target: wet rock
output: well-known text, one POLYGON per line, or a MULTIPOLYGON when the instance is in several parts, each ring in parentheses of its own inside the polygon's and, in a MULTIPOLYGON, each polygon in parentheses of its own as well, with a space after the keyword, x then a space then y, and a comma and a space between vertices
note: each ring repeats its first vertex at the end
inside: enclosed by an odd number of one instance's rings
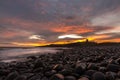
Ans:
POLYGON ((3 69, 8 67, 8 64, 3 62, 0 62, 0 69, 3 69))
POLYGON ((11 73, 7 76, 5 80, 13 80, 17 77, 19 76, 18 72, 13 72, 11 73))
POLYGON ((45 72, 45 76, 48 77, 49 77, 57 73, 55 70, 51 70, 53 71, 49 71, 45 72))
POLYGON ((27 63, 21 62, 19 62, 16 64, 16 68, 27 68, 29 67, 25 64, 27 63))
POLYGON ((70 73, 70 75, 75 77, 77 79, 80 77, 79 74, 75 73, 70 73))
POLYGON ((67 76, 63 79, 66 80, 75 80, 77 79, 73 76, 67 76))
POLYGON ((53 68, 53 70, 60 71, 63 69, 63 65, 61 64, 56 64, 53 68))
POLYGON ((105 72, 107 71, 106 67, 99 67, 99 71, 104 73, 105 72))
POLYGON ((50 80, 46 77, 41 78, 43 79, 38 79, 41 80, 50 80))
POLYGON ((93 70, 89 70, 85 72, 85 75, 89 77, 90 79, 91 77, 91 76, 97 71, 93 70))
POLYGON ((10 72, 10 70, 0 69, 0 76, 8 75, 10 72))
POLYGON ((97 64, 92 63, 90 63, 87 68, 89 70, 98 70, 99 68, 99 67, 95 65, 97 64))
POLYGON ((120 73, 119 56, 120 55, 118 51, 120 51, 119 48, 116 51, 114 47, 110 48, 107 48, 103 46, 101 47, 98 46, 94 47, 88 47, 78 48, 76 47, 72 49, 65 50, 62 52, 55 54, 50 54, 42 55, 38 58, 33 56, 29 57, 31 59, 24 62, 15 62, 4 64, 5 63, 0 63, 0 79, 3 80, 22 80, 26 79, 20 76, 23 75, 27 77, 27 80, 67 80, 72 80, 76 79, 83 80, 105 80, 106 77, 107 79, 108 80, 120 80, 116 78, 120 78, 120 73), (17 72, 22 75, 14 76, 17 74, 9 73, 13 71, 17 71, 17 72), (117 73, 117 77, 115 77, 116 75, 117 73), (117 51, 117 54, 113 54, 116 53, 117 51), (113 58, 114 57, 116 58, 113 58), (97 72, 98 71, 100 72, 97 72), (105 73, 107 74, 104 74, 105 73))
POLYGON ((88 80, 90 79, 86 77, 82 77, 77 80, 88 80))
POLYGON ((34 69, 42 67, 44 67, 44 63, 40 60, 38 60, 40 59, 36 60, 34 65, 34 69))
POLYGON ((43 71, 43 69, 44 68, 40 67, 33 70, 35 71, 32 72, 38 73, 43 71))
POLYGON ((117 77, 119 77, 120 79, 120 71, 117 73, 117 77))
POLYGON ((118 65, 113 64, 109 64, 107 67, 107 69, 108 71, 117 72, 120 70, 120 66, 118 65))
POLYGON ((53 75, 50 79, 51 80, 64 80, 64 76, 61 74, 57 74, 53 75))
POLYGON ((15 80, 26 80, 28 78, 25 76, 19 76, 14 79, 15 80))
POLYGON ((104 61, 100 63, 101 68, 102 67, 106 67, 108 64, 108 62, 104 61))
POLYGON ((107 62, 110 64, 117 64, 115 60, 111 59, 107 62))
POLYGON ((65 76, 67 76, 71 74, 72 72, 72 70, 67 69, 63 69, 63 70, 59 72, 61 74, 65 76))
POLYGON ((34 60, 38 58, 35 56, 28 56, 27 59, 33 59, 34 60))
POLYGON ((100 56, 96 57, 96 60, 99 62, 103 60, 104 60, 104 56, 102 55, 98 55, 100 56))
POLYGON ((115 80, 115 79, 117 76, 117 74, 113 72, 106 72, 106 76, 107 80, 115 80))
POLYGON ((75 72, 80 75, 82 75, 83 74, 85 70, 83 66, 79 65, 76 65, 75 72))
POLYGON ((85 63, 77 63, 76 66, 81 66, 85 71, 87 67, 87 64, 85 63))
POLYGON ((92 79, 93 80, 106 80, 105 75, 101 72, 97 72, 93 74, 92 79))
POLYGON ((116 63, 120 64, 120 58, 118 58, 117 60, 116 58, 116 63))
POLYGON ((39 74, 35 75, 29 78, 28 80, 41 80, 42 76, 41 78, 41 75, 37 75, 39 74))
POLYGON ((5 80, 5 79, 4 75, 3 77, 0 77, 0 80, 5 80))
POLYGON ((35 75, 32 73, 26 73, 22 75, 27 76, 25 77, 29 78, 33 76, 35 75))

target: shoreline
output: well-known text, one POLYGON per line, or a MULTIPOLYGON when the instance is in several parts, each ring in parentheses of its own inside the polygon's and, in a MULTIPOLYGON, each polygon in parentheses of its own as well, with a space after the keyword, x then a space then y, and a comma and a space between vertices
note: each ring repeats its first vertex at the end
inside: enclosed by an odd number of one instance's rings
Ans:
POLYGON ((17 49, 19 48, 15 49, 17 48, 8 49, 0 50, 0 62, 8 62, 15 61, 19 60, 20 62, 20 58, 22 61, 23 57, 25 59, 29 56, 38 56, 42 54, 49 54, 47 53, 55 54, 55 53, 65 49, 67 49, 63 47, 61 48, 57 47, 56 49, 55 47, 53 48, 48 47, 44 48, 46 47, 41 48, 37 47, 38 48, 29 48, 25 49, 27 48, 23 49, 21 48, 17 49))
POLYGON ((65 49, 60 52, 58 52, 55 54, 44 54, 37 56, 30 56, 26 58, 26 61, 20 62, 15 61, 10 63, 8 63, 0 62, 0 80, 112 80, 119 80, 120 78, 120 46, 98 46, 94 46, 92 47, 75 47, 71 49, 65 49))

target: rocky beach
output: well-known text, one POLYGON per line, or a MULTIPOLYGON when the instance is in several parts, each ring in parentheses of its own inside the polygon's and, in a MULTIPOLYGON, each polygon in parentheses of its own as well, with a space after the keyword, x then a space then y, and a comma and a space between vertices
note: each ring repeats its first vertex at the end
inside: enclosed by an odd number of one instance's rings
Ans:
POLYGON ((14 61, 9 63, 1 62, 0 63, 0 80, 120 80, 120 46, 114 46, 110 45, 112 46, 99 46, 77 47, 73 47, 70 49, 65 49, 60 52, 58 52, 55 54, 44 54, 37 56, 33 56, 33 55, 26 58, 26 60, 21 62, 19 61, 14 61))

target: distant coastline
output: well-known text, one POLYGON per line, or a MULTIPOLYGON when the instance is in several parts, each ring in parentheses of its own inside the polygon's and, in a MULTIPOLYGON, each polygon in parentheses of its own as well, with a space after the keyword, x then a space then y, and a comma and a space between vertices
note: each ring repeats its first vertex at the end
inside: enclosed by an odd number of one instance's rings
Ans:
POLYGON ((106 42, 102 43, 90 42, 76 42, 76 43, 62 44, 54 44, 43 46, 38 46, 41 47, 78 47, 91 46, 107 46, 116 45, 114 46, 120 45, 120 43, 116 42, 106 42))
POLYGON ((24 47, 4 47, 0 46, 0 49, 7 48, 29 48, 42 47, 76 47, 74 46, 78 47, 91 46, 109 46, 113 45, 118 46, 120 45, 120 42, 105 42, 101 43, 91 42, 76 42, 76 43, 62 44, 53 44, 42 46, 38 46, 24 47))

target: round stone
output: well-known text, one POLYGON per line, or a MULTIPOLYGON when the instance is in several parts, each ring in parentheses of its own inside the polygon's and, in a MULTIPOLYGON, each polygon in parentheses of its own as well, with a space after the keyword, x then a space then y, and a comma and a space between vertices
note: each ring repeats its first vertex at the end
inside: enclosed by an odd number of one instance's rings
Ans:
POLYGON ((53 75, 50 79, 51 80, 64 80, 64 76, 61 74, 57 74, 53 75))
POLYGON ((42 62, 40 61, 42 60, 36 60, 34 65, 34 69, 42 67, 44 67, 44 63, 42 62))
POLYGON ((11 73, 7 76, 5 80, 13 80, 20 75, 16 72, 13 72, 11 73))
POLYGON ((90 80, 86 77, 82 77, 77 80, 90 80))
POLYGON ((48 77, 49 77, 56 73, 56 71, 54 70, 50 71, 45 72, 45 76, 48 77))
POLYGON ((87 68, 87 69, 92 70, 98 70, 99 69, 97 65, 96 67, 96 64, 92 63, 90 63, 87 68))
POLYGON ((120 66, 118 65, 113 64, 109 64, 107 67, 107 69, 108 71, 117 72, 120 70, 120 66))
POLYGON ((63 70, 59 72, 61 74, 65 76, 67 76, 71 74, 72 72, 72 71, 67 69, 63 69, 63 70))
POLYGON ((116 58, 116 63, 120 64, 120 58, 118 58, 117 60, 116 58))
POLYGON ((105 72, 107 71, 106 67, 99 67, 99 71, 104 73, 105 72))
POLYGON ((86 74, 90 79, 91 77, 91 76, 97 71, 93 70, 89 70, 85 72, 85 76, 86 74))
POLYGON ((13 80, 26 80, 28 78, 25 76, 18 76, 18 77, 13 80))
POLYGON ((97 72, 93 74, 92 79, 93 80, 106 80, 105 75, 101 72, 97 72))
POLYGON ((57 64, 52 68, 55 70, 59 71, 63 69, 63 65, 61 64, 57 64))
POLYGON ((117 76, 117 74, 113 72, 106 72, 106 76, 107 80, 115 80, 115 79, 117 76))
POLYGON ((85 71, 82 66, 78 65, 80 66, 76 66, 75 71, 77 74, 82 75, 84 72, 85 71))
POLYGON ((77 79, 73 76, 67 76, 63 79, 66 80, 75 80, 77 79))
POLYGON ((120 79, 120 70, 117 74, 117 75, 120 79))

